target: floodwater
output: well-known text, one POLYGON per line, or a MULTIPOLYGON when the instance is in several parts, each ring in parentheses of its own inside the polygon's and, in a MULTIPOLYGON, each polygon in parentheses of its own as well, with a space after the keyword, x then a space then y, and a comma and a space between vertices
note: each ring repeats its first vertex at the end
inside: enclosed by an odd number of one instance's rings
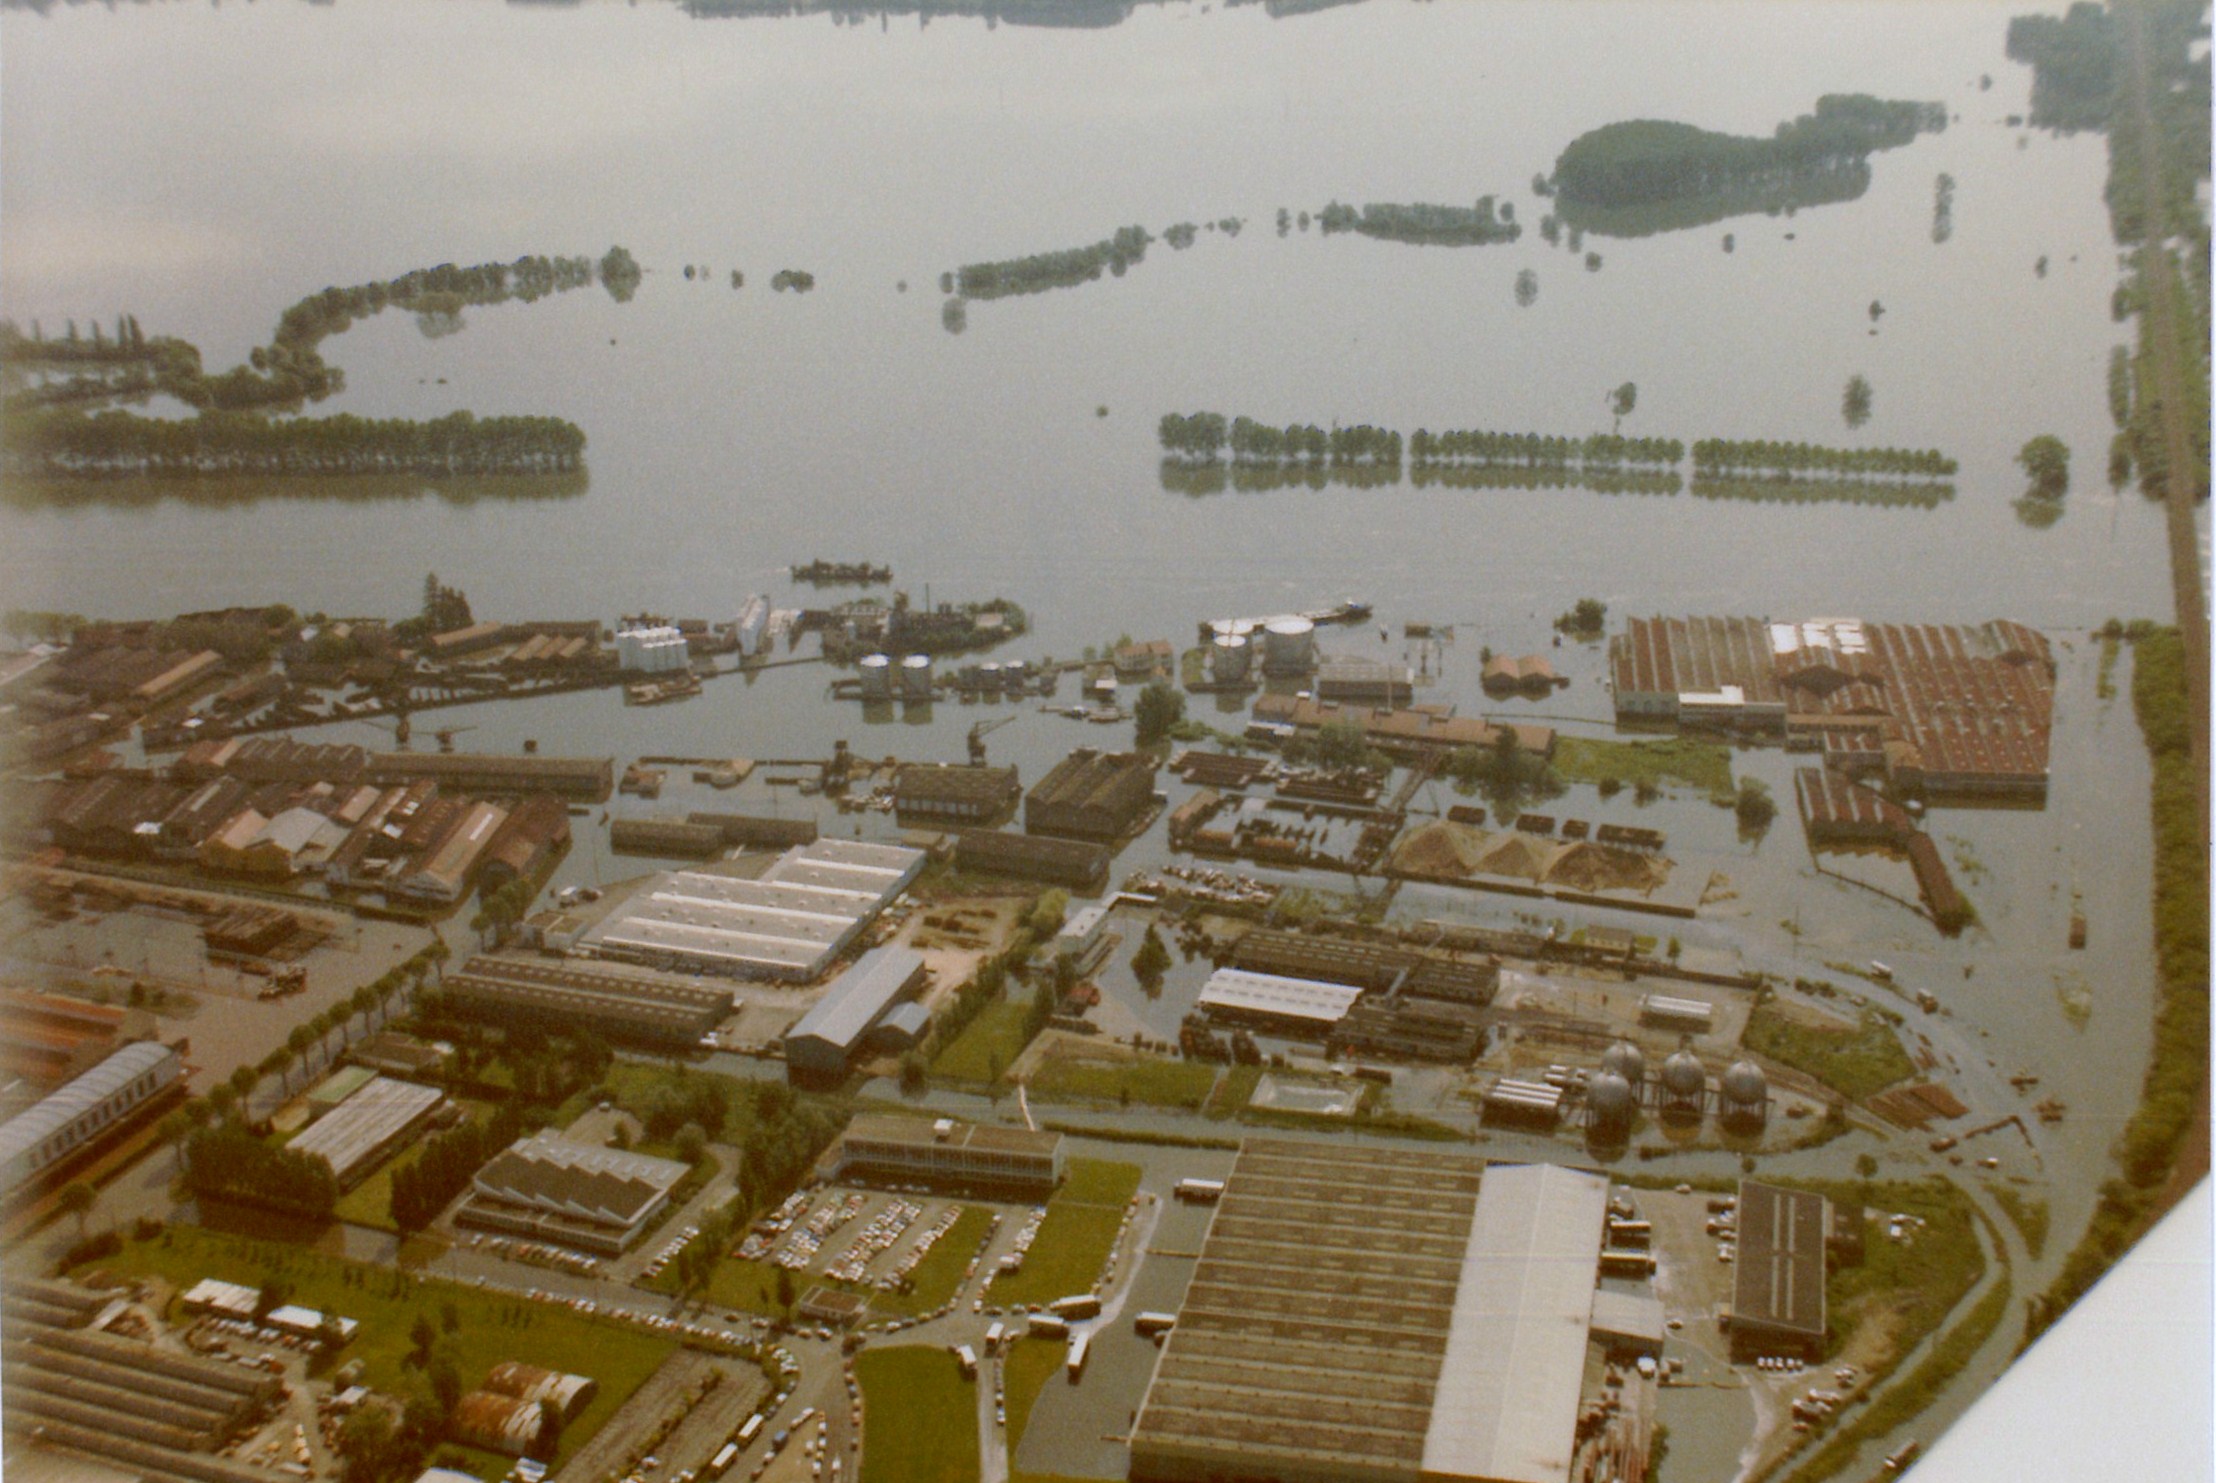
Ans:
MULTIPOLYGON (((323 344, 348 387, 319 410, 386 416, 550 412, 586 429, 589 478, 524 498, 483 485, 196 488, 119 484, 0 497, 0 604, 129 617, 275 600, 328 614, 404 615, 434 570, 488 618, 601 618, 644 609, 727 620, 751 591, 801 606, 785 566, 815 557, 890 563, 915 599, 1015 598, 1034 628, 998 657, 1070 656, 1124 634, 1184 641, 1199 620, 1368 598, 1383 626, 1324 631, 1325 648, 1400 656, 1406 620, 1457 626, 1423 699, 1607 730, 1601 651, 1550 647, 1550 618, 1587 594, 1625 612, 2025 621, 2054 636, 2061 665, 2052 801, 2038 812, 1940 810, 1931 821, 1982 921, 1958 941, 1861 886, 1818 874, 1789 811, 1791 760, 1772 750, 1734 757, 1788 805, 1760 842, 1698 796, 1641 805, 1577 786, 1550 813, 1664 828, 1680 869, 1728 874, 1738 898, 1681 931, 1687 947, 1789 974, 1881 956, 1944 1008, 1909 1031, 1972 1079, 2036 1067, 2072 1117, 1994 1152, 2052 1199, 2055 1235, 2017 1287, 2041 1286, 2084 1219, 2148 1051, 2146 760, 2125 698, 2097 698, 2092 624, 2170 610, 2161 511, 2103 486, 2114 255, 2101 198, 2105 143, 2012 129, 2030 78, 2002 54, 2009 6, 1928 4, 1727 4, 1370 3, 1278 16, 1259 7, 1165 3, 1098 30, 879 15, 703 20, 671 4, 260 3, 0 12, 0 313, 47 330, 126 313, 234 365, 302 295, 432 265, 628 247, 648 272, 628 304, 592 288, 464 312, 458 333, 391 311, 323 344), (1163 489, 1154 426, 1166 411, 1580 435, 1609 427, 1605 395, 1626 379, 1639 387, 1627 434, 1939 448, 1961 461, 1955 496, 1932 509, 1402 486, 1191 497, 1163 489), (1642 115, 1761 135, 1833 91, 1946 102, 1949 128, 1877 156, 1862 199, 1638 239, 1588 238, 1601 267, 1541 239, 1532 180, 1582 130, 1642 115), (1244 222, 1085 286, 970 305, 962 334, 943 327, 938 276, 961 265, 1230 216, 1244 222), (1340 200, 1466 203, 1489 193, 1527 225, 1515 244, 1444 249, 1276 229, 1275 215, 1340 200), (2067 514, 2047 530, 2017 520, 2015 449, 2048 431, 2076 453, 2067 514), (1477 686, 1480 648, 1547 651, 1573 684, 1542 703, 1487 704, 1477 686), (1850 434, 1839 401, 1852 373, 1873 383, 1875 416, 1850 434), (2071 892, 2083 891, 2094 935, 2086 953, 2062 950, 2071 892), (1955 177, 1952 240, 1930 240, 1937 175, 1955 177), (814 292, 772 293, 781 268, 814 272, 814 292)), ((871 713, 826 699, 824 667, 717 680, 695 701, 627 711, 612 691, 436 713, 465 749, 818 758, 840 737, 866 755, 959 761, 972 725, 1009 716, 987 745, 1031 781, 1073 744, 1124 745, 1131 735, 1004 704, 871 713)), ((734 795, 688 785, 616 812, 819 810, 763 770, 734 795)), ((1397 902, 1408 914, 1508 921, 1508 900, 1412 887, 1397 902)), ((608 856, 596 809, 560 879, 603 882, 653 866, 608 856)), ((1191 713, 1235 731, 1243 718, 1197 698, 1191 713)), ((1118 869, 1161 864, 1159 830, 1118 869)), ((1590 911, 1579 918, 1654 931, 1653 919, 1590 911)))

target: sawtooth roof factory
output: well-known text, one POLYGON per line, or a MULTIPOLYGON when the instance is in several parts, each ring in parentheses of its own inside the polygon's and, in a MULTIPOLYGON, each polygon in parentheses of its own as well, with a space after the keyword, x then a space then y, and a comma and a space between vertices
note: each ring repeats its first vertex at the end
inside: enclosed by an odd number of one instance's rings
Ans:
POLYGON ((623 902, 596 924, 578 931, 549 928, 543 936, 547 947, 576 954, 728 976, 804 982, 818 977, 873 919, 917 877, 927 856, 920 850, 848 840, 821 840, 788 851, 756 879, 708 868, 669 872, 623 902))
POLYGON ((1611 676, 1618 719, 1648 719, 1774 737, 1822 751, 1826 764, 1855 775, 1878 774, 1901 789, 1946 795, 2043 797, 2047 783, 2055 668, 2047 638, 2018 622, 1999 620, 1976 626, 1882 624, 1838 617, 1783 624, 1752 618, 1657 619, 1634 618, 1610 643, 1611 676))
POLYGON ((1574 1454, 1608 1198, 1605 1178, 1552 1165, 1490 1165, 1450 1155, 1249 1138, 1231 1172, 1178 1318, 1145 1396, 1132 1438, 1131 1476, 1143 1483, 1198 1483, 1223 1476, 1278 1483, 1448 1483, 1567 1483, 1574 1454))

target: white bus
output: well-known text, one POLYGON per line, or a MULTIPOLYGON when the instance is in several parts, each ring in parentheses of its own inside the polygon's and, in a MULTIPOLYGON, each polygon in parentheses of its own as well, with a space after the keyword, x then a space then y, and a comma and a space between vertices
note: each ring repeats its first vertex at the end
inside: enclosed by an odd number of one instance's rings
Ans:
POLYGON ((1170 1331, 1176 1325, 1177 1314, 1158 1311, 1147 1311, 1138 1314, 1134 1323, 1135 1332, 1142 1337, 1149 1337, 1170 1331))
POLYGON ((978 1363, 976 1355, 969 1345, 954 1346, 953 1352, 965 1379, 972 1379, 976 1378, 978 1363))
POLYGON ((734 1440, 742 1446, 750 1442, 760 1431, 766 1418, 761 1414, 754 1414, 734 1433, 734 1440))
POLYGON ((1088 1359, 1090 1334, 1080 1333, 1071 1342, 1066 1362, 1068 1379, 1071 1384, 1077 1383, 1081 1377, 1088 1359))
POLYGON ((706 1472, 710 1480, 719 1479, 737 1457, 740 1449, 736 1442, 726 1442, 709 1463, 706 1472))
POLYGON ((1225 1181, 1193 1178, 1182 1179, 1175 1188, 1174 1194, 1178 1199, 1197 1203, 1212 1204, 1218 1201, 1226 1190, 1225 1181))
POLYGON ((1095 1317, 1100 1313, 1102 1305, 1098 1295, 1083 1294, 1058 1299, 1048 1305, 1053 1314, 1066 1319, 1079 1320, 1095 1317))
POLYGON ((983 1339, 984 1351, 989 1355, 998 1353, 1006 1337, 1004 1325, 996 1321, 990 1325, 983 1339))

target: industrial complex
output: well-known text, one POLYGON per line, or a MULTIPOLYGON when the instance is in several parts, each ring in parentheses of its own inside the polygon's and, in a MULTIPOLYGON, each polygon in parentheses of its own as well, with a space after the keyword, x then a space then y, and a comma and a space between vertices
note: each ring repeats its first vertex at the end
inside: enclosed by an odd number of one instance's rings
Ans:
POLYGON ((1230 1476, 1304 1483, 1348 1478, 1540 1483, 1569 1478, 1608 1200, 1604 1178, 1549 1165, 1487 1166, 1463 1158, 1250 1138, 1229 1175, 1178 1319, 1153 1375, 1133 1434, 1131 1474, 1137 1480, 1198 1480, 1230 1476))

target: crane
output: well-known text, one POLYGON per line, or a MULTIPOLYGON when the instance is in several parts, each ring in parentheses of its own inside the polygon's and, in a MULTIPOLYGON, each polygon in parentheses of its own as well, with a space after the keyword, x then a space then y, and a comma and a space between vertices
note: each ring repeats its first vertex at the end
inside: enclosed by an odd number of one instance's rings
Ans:
POLYGON ((992 732, 1021 718, 1021 711, 988 721, 980 721, 970 728, 967 739, 970 764, 974 766, 985 766, 987 756, 984 738, 992 732))

